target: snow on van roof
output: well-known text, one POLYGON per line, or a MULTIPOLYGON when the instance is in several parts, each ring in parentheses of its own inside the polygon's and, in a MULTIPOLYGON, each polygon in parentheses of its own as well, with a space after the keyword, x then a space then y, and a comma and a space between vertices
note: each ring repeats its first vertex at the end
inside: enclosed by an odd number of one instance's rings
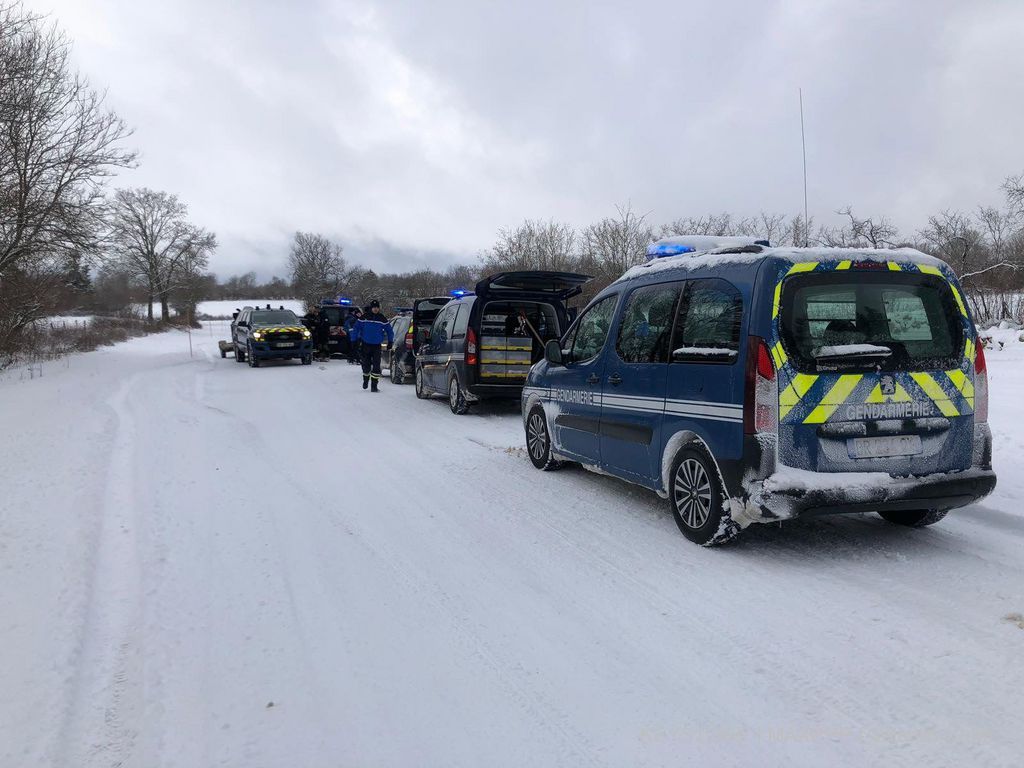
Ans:
POLYGON ((943 261, 912 248, 884 249, 817 247, 792 247, 778 248, 741 244, 673 256, 654 258, 643 264, 630 268, 616 282, 632 280, 661 271, 677 269, 695 270, 711 268, 730 264, 743 265, 752 265, 769 258, 778 258, 793 262, 820 261, 897 262, 921 264, 937 267, 947 266, 943 261))

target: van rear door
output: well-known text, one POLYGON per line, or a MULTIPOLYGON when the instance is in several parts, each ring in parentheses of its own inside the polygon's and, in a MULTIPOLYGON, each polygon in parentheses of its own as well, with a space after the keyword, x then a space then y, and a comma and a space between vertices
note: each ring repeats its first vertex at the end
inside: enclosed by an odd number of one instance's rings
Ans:
POLYGON ((540 298, 552 299, 564 302, 582 292, 582 286, 593 278, 582 274, 539 270, 531 271, 504 272, 488 276, 479 282, 476 287, 476 295, 490 299, 519 297, 540 298))
POLYGON ((452 299, 452 297, 430 297, 415 300, 413 304, 413 350, 417 352, 426 339, 427 333, 438 314, 452 299))
POLYGON ((956 282, 936 267, 890 262, 858 264, 847 261, 835 264, 819 263, 790 271, 777 289, 776 338, 772 351, 779 374, 779 454, 783 465, 823 472, 887 472, 894 475, 920 475, 961 470, 971 467, 974 419, 974 330, 956 282))

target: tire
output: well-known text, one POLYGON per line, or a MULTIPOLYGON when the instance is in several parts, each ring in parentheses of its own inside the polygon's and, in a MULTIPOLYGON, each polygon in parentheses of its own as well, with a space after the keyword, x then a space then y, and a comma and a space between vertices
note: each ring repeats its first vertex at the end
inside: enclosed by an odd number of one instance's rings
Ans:
POLYGON ((404 384, 405 376, 402 363, 397 363, 392 359, 390 370, 390 378, 392 383, 396 385, 404 384))
POLYGON ((417 398, 422 399, 427 399, 431 396, 426 390, 425 382, 424 381, 422 367, 417 366, 415 370, 415 390, 417 398))
POLYGON ((687 446, 680 451, 673 462, 670 476, 669 501, 676 524, 683 535, 692 542, 704 546, 713 546, 725 543, 735 538, 740 530, 724 508, 724 496, 715 466, 704 450, 694 446, 687 446))
POLYGON ((308 355, 302 355, 301 360, 302 365, 311 365, 313 361, 311 353, 308 355))
POLYGON ((913 510, 909 511, 895 511, 879 512, 880 516, 887 521, 894 524, 910 527, 919 528, 932 525, 942 520, 947 515, 949 510, 913 510))
POLYGON ((469 410, 469 404, 465 396, 457 375, 454 371, 450 371, 448 377, 448 385, 449 405, 453 414, 458 415, 465 415, 469 410))
POLYGON ((546 418, 543 409, 540 405, 535 405, 528 414, 525 425, 527 452, 532 464, 539 470, 548 471, 561 467, 564 463, 553 458, 551 447, 551 441, 546 418))
POLYGON ((251 347, 247 347, 246 354, 245 356, 250 368, 257 368, 260 366, 260 362, 258 358, 253 354, 251 347))
POLYGON ((234 345, 235 357, 235 362, 242 363, 246 362, 246 356, 244 351, 236 344, 234 345))

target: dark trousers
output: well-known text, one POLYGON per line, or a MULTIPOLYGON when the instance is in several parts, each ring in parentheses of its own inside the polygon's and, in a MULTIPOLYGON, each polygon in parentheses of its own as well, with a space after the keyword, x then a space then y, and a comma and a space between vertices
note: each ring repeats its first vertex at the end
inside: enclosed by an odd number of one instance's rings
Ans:
POLYGON ((364 379, 370 378, 375 388, 381 376, 381 346, 378 344, 369 344, 363 343, 361 352, 362 368, 364 379))

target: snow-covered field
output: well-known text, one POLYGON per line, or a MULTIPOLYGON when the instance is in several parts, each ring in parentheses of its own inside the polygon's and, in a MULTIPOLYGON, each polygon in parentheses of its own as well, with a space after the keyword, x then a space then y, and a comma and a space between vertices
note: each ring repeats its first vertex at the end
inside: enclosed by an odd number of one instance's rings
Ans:
POLYGON ((234 311, 245 306, 264 306, 268 304, 275 308, 282 306, 286 309, 290 309, 298 315, 304 314, 305 309, 302 301, 298 300, 246 299, 248 300, 214 300, 200 302, 197 306, 197 316, 201 317, 224 318, 230 318, 234 311))
POLYGON ((1024 453, 1024 344, 989 353, 999 489, 992 497, 924 531, 899 528, 867 514, 750 528, 733 547, 705 551, 680 537, 664 503, 646 491, 578 469, 539 474, 527 461, 516 407, 487 407, 463 418, 386 381, 379 396, 360 390, 358 370, 341 362, 306 368, 290 363, 253 370, 218 355, 222 323, 192 334, 194 357, 182 332, 147 337, 50 364, 42 379, 0 379, 0 766, 244 767, 399 766, 1019 766, 1024 758, 1024 475, 1018 466, 1024 453))

